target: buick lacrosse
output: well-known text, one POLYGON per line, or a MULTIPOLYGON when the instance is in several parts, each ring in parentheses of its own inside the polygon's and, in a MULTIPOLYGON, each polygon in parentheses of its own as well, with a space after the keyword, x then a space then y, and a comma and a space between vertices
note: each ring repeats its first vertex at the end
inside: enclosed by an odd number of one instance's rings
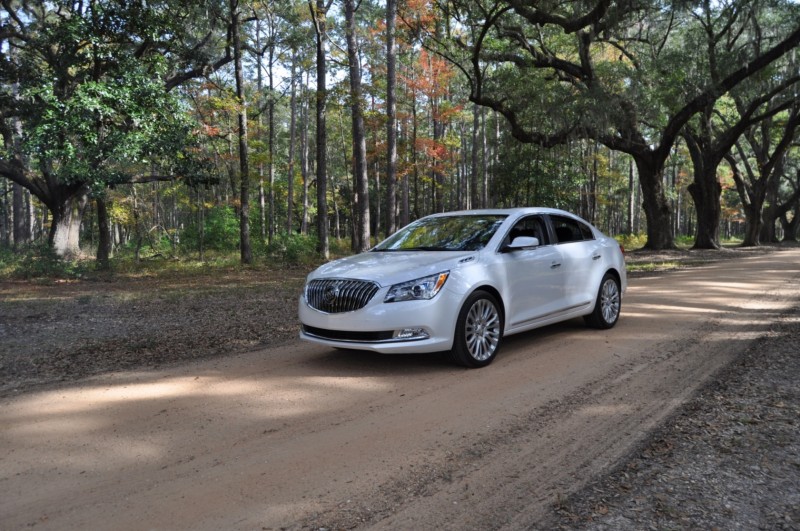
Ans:
POLYGON ((322 265, 308 276, 299 304, 300 338, 337 348, 369 350, 382 353, 420 353, 445 351, 454 362, 473 368, 488 365, 496 356, 503 337, 581 316, 589 326, 602 329, 612 328, 619 318, 622 298, 627 286, 624 256, 619 244, 579 217, 564 211, 544 208, 519 208, 515 209, 477 210, 436 214, 414 221, 367 252, 322 265))

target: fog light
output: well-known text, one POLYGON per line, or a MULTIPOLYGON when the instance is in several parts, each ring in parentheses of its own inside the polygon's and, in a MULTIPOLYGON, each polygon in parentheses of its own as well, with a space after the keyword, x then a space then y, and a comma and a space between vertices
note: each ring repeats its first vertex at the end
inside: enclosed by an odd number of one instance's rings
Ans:
POLYGON ((395 332, 395 339, 404 340, 412 340, 427 339, 430 337, 426 330, 422 328, 407 328, 395 332))

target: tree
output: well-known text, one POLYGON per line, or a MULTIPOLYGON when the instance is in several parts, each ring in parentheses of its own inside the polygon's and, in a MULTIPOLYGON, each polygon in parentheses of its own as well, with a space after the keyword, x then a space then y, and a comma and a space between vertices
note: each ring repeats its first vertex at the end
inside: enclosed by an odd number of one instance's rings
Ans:
POLYGON ((793 199, 785 201, 780 213, 780 220, 784 233, 784 239, 788 241, 798 241, 800 238, 800 167, 797 166, 799 161, 795 155, 794 162, 794 177, 788 179, 788 192, 793 199))
POLYGON ((288 157, 287 180, 287 207, 286 230, 287 234, 291 234, 293 229, 294 197, 295 161, 296 132, 297 112, 297 95, 296 68, 298 60, 297 55, 297 49, 292 49, 290 81, 290 118, 289 141, 288 157))
POLYGON ((397 78, 396 67, 397 55, 395 39, 396 35, 396 0, 386 0, 386 50, 387 78, 386 85, 387 149, 386 231, 387 235, 394 233, 396 229, 397 193, 397 120, 396 87, 397 78))
POLYGON ((329 255, 327 192, 327 126, 326 115, 327 93, 327 83, 326 79, 327 71, 326 55, 327 25, 326 19, 332 0, 325 4, 325 0, 307 0, 314 25, 316 40, 316 63, 317 79, 316 102, 316 166, 318 251, 325 260, 329 255))
POLYGON ((344 0, 345 10, 346 34, 350 89, 350 102, 352 122, 353 166, 356 188, 355 193, 357 209, 354 248, 355 252, 362 252, 367 250, 371 247, 370 234, 370 215, 369 192, 367 170, 366 142, 362 104, 361 72, 356 34, 355 9, 354 0, 344 0))
POLYGON ((520 141, 550 147, 576 137, 590 138, 634 158, 642 188, 649 248, 658 249, 673 247, 671 208, 664 191, 664 168, 679 134, 688 121, 714 101, 794 48, 800 41, 800 31, 797 27, 771 48, 764 51, 746 49, 737 61, 720 70, 718 80, 701 76, 657 84, 672 69, 681 69, 685 59, 665 44, 672 41, 679 12, 661 12, 656 5, 598 2, 585 6, 581 3, 566 3, 547 8, 514 0, 489 6, 469 1, 449 3, 447 15, 459 21, 452 25, 450 44, 439 40, 438 49, 458 65, 470 81, 470 100, 498 111, 507 119, 512 135, 520 141))
POLYGON ((250 179, 249 168, 247 106, 247 102, 245 96, 242 66, 241 17, 239 0, 229 0, 230 27, 231 31, 234 60, 236 94, 238 106, 237 114, 238 122, 239 155, 240 167, 240 245, 241 263, 246 264, 252 263, 252 249, 250 239, 249 201, 249 183, 250 179))
POLYGON ((758 246, 761 242, 763 228, 768 222, 772 226, 765 236, 770 241, 774 239, 774 226, 780 214, 780 207, 777 203, 777 193, 781 178, 785 169, 786 154, 791 148, 800 123, 800 106, 796 102, 781 120, 765 119, 747 130, 740 141, 736 145, 738 160, 731 153, 725 156, 731 166, 738 191, 743 204, 746 218, 745 236, 742 246, 758 246), (762 218, 767 197, 773 199, 769 214, 762 218), (740 165, 745 168, 743 173, 740 169, 740 165))
MULTIPOLYGON (((754 73, 732 90, 731 96, 715 99, 709 98, 704 108, 685 127, 682 134, 687 141, 694 167, 694 179, 689 188, 697 210, 697 227, 695 248, 719 248, 719 233, 721 213, 721 187, 717 174, 717 167, 745 131, 762 121, 771 121, 772 117, 790 107, 794 101, 794 88, 800 81, 800 76, 792 73, 796 68, 787 68, 786 61, 776 61, 758 73, 754 73)), ((718 83, 729 64, 739 61, 742 48, 764 49, 765 45, 788 30, 782 26, 791 21, 791 14, 784 19, 780 8, 773 6, 768 10, 756 2, 730 3, 718 14, 709 2, 704 2, 702 10, 692 11, 692 17, 697 23, 700 36, 697 40, 689 34, 684 36, 680 46, 687 50, 686 55, 690 57, 692 49, 705 50, 705 57, 701 62, 707 65, 709 79, 718 83)))
MULTIPOLYGON (((267 152, 266 161, 268 181, 267 192, 267 204, 265 209, 263 178, 263 162, 259 164, 260 181, 259 186, 259 198, 261 214, 261 227, 262 239, 266 236, 267 241, 271 243, 275 234, 276 225, 275 178, 276 125, 275 114, 277 100, 275 86, 275 71, 277 62, 278 44, 281 37, 279 23, 280 18, 276 8, 280 6, 278 2, 268 2, 264 4, 254 4, 253 8, 256 25, 255 46, 246 46, 257 58, 257 88, 259 96, 264 93, 263 84, 264 57, 266 56, 266 63, 267 85, 265 106, 267 115, 267 152), (266 29, 265 41, 262 45, 262 27, 266 29)), ((258 111, 259 126, 261 125, 264 108, 258 111)))
POLYGON ((171 90, 189 80, 220 67, 231 59, 225 52, 212 59, 219 50, 215 24, 218 19, 211 5, 188 6, 167 1, 138 4, 104 1, 84 3, 51 4, 47 2, 4 3, 7 16, 0 37, 2 96, 0 100, 0 127, 6 148, 0 156, 0 174, 29 190, 51 211, 52 219, 49 241, 59 255, 68 256, 79 253, 78 229, 89 194, 98 195, 109 185, 197 176, 201 168, 192 158, 193 128, 171 90), (16 119, 22 124, 20 133, 10 124, 16 119), (200 12, 202 22, 186 23, 200 12))

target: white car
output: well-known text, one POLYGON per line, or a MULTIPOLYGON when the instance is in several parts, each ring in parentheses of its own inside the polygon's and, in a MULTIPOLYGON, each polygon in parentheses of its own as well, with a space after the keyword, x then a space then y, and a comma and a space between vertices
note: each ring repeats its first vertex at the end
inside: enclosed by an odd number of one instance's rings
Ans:
POLYGON ((447 351, 454 362, 470 367, 483 367, 495 358, 504 336, 582 316, 590 326, 603 329, 612 328, 619 318, 622 298, 627 286, 624 257, 620 244, 577 216, 561 210, 542 208, 478 210, 436 214, 414 221, 367 252, 324 264, 309 275, 299 303, 300 338, 336 348, 368 350, 383 353, 421 353, 447 351))

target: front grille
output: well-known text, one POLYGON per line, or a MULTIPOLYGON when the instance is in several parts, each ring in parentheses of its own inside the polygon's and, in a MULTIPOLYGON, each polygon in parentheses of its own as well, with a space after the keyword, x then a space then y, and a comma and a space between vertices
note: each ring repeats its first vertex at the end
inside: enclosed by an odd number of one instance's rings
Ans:
POLYGON ((309 335, 324 339, 339 341, 360 342, 376 342, 387 341, 393 339, 393 331, 387 331, 365 332, 329 330, 313 327, 306 325, 302 326, 304 332, 309 335))
POLYGON ((373 282, 357 280, 337 279, 320 279, 311 281, 306 288, 306 300, 310 307, 326 313, 339 313, 355 311, 364 307, 379 290, 379 286, 373 282))

